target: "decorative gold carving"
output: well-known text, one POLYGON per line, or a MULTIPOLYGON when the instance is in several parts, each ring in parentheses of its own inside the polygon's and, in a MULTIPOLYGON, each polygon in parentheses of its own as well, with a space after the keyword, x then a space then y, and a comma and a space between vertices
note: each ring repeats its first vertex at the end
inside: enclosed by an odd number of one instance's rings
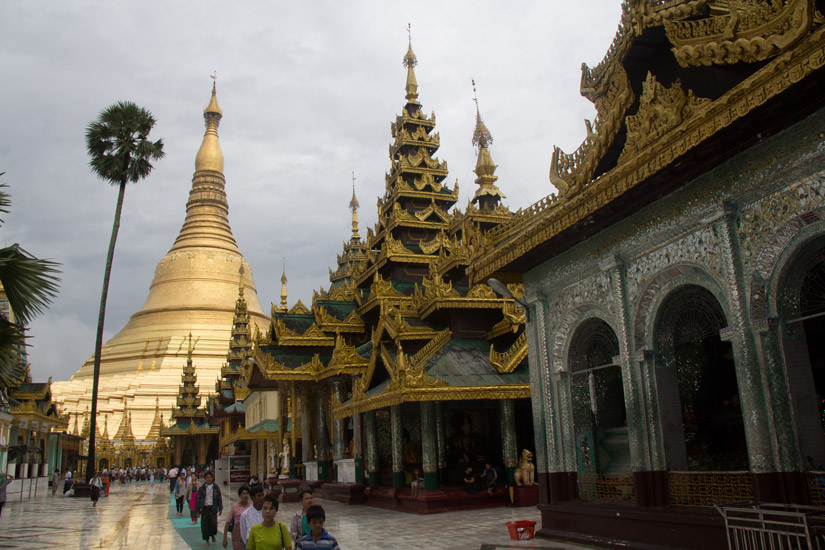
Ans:
POLYGON ((466 296, 467 298, 480 299, 500 299, 498 295, 488 285, 483 283, 480 283, 473 286, 468 292, 466 296))
POLYGON ((512 373, 515 369, 523 360, 527 355, 527 346, 526 333, 522 333, 508 350, 502 353, 496 352, 492 344, 490 348, 489 357, 490 364, 501 374, 512 373))
POLYGON ((607 78, 597 82, 598 88, 582 88, 582 95, 594 101, 597 111, 597 117, 593 125, 585 119, 586 131, 585 140, 574 153, 568 155, 555 146, 551 161, 550 181, 559 191, 560 196, 568 197, 579 193, 584 185, 593 178, 598 164, 604 154, 621 128, 625 112, 632 104, 635 98, 626 72, 620 62, 610 66, 607 78))
POLYGON ((449 341, 452 336, 452 331, 448 328, 440 332, 414 355, 411 359, 411 363, 423 366, 445 343, 449 341))
POLYGON ((331 346, 335 343, 333 337, 328 335, 313 322, 302 334, 300 334, 286 327, 284 320, 280 318, 275 318, 272 323, 278 344, 282 346, 331 346))
POLYGON ((692 91, 684 92, 678 79, 670 88, 664 88, 649 71, 644 83, 638 113, 626 118, 627 130, 627 141, 620 159, 628 155, 637 155, 653 142, 662 138, 666 133, 689 119, 711 102, 709 99, 695 97, 692 91))
POLYGON ((299 299, 295 305, 288 311, 288 314, 311 314, 310 310, 304 305, 300 299, 299 299))
POLYGON ((356 348, 347 344, 341 335, 337 335, 335 346, 333 350, 331 359, 329 363, 329 368, 339 368, 345 366, 350 366, 365 367, 369 364, 369 360, 357 353, 356 348))
POLYGON ((672 52, 682 67, 761 61, 778 54, 798 41, 810 31, 814 13, 813 4, 810 0, 774 0, 770 2, 755 2, 751 0, 729 0, 724 2, 715 2, 709 16, 704 18, 665 22, 665 28, 668 38, 673 46, 672 52))

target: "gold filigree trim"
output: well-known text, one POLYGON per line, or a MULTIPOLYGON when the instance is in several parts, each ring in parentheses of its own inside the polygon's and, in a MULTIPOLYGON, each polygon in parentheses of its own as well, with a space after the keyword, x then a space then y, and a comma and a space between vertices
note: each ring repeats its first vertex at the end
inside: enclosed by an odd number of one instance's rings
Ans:
POLYGON ((523 360, 527 355, 527 346, 526 333, 522 333, 507 351, 500 353, 495 351, 493 345, 491 344, 489 355, 490 364, 501 374, 512 373, 515 369, 523 360))
POLYGON ((679 64, 684 67, 717 64, 729 64, 761 61, 778 54, 792 46, 809 32, 814 16, 813 3, 808 0, 774 0, 770 2, 761 2, 729 0, 725 2, 714 3, 715 10, 711 10, 710 15, 706 18, 664 22, 667 36, 673 46, 672 50, 679 64))

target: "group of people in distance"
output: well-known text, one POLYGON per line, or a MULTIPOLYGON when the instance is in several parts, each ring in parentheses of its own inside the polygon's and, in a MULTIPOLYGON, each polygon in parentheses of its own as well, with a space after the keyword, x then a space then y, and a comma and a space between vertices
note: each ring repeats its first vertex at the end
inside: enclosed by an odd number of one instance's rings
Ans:
POLYGON ((463 480, 466 492, 473 494, 478 493, 484 490, 491 496, 496 487, 497 473, 492 467, 490 463, 486 463, 483 472, 477 475, 473 473, 472 467, 468 466, 465 471, 463 480))
POLYGON ((260 483, 249 487, 243 486, 238 489, 239 501, 233 505, 227 517, 224 532, 223 545, 226 549, 228 542, 228 533, 231 533, 232 546, 233 550, 269 550, 292 549, 294 544, 295 550, 339 549, 337 542, 324 528, 326 518, 324 509, 318 505, 313 505, 312 491, 307 488, 300 491, 299 496, 301 507, 293 516, 289 527, 274 520, 280 504, 275 493, 264 494, 264 488, 260 483))

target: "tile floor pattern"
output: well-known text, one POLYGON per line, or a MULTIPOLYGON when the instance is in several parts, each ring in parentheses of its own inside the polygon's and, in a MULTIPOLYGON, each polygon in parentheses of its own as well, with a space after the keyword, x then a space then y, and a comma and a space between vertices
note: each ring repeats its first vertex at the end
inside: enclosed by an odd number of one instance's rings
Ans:
MULTIPOLYGON (((125 486, 114 485, 109 497, 103 498, 95 509, 88 499, 40 496, 27 500, 6 502, 0 518, 0 548, 122 549, 161 550, 187 550, 191 547, 179 535, 168 518, 170 503, 168 484, 131 483, 125 486)), ((327 528, 338 540, 342 550, 375 550, 384 548, 454 550, 485 549, 585 550, 584 546, 568 545, 544 540, 510 541, 504 522, 523 519, 539 521, 538 511, 531 508, 501 508, 428 515, 416 515, 360 505, 350 506, 335 502, 317 499, 327 512, 327 528)), ((286 524, 297 507, 297 503, 286 503, 275 517, 286 524)), ((237 499, 236 492, 224 489, 224 495, 232 501, 237 499)), ((222 548, 220 532, 217 543, 209 548, 222 548)), ((225 515, 219 518, 219 530, 223 530, 225 515)), ((204 548, 199 543, 193 548, 204 548)))

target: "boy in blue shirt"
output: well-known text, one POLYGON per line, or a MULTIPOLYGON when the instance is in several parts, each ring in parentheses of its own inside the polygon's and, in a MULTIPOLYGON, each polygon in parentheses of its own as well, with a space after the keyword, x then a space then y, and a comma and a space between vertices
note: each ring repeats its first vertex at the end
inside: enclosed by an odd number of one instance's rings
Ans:
POLYGON ((296 550, 324 550, 328 549, 337 550, 341 550, 335 538, 328 534, 324 528, 325 520, 325 510, 319 505, 312 505, 307 509, 306 514, 307 522, 310 528, 310 532, 298 540, 296 544, 296 550))

